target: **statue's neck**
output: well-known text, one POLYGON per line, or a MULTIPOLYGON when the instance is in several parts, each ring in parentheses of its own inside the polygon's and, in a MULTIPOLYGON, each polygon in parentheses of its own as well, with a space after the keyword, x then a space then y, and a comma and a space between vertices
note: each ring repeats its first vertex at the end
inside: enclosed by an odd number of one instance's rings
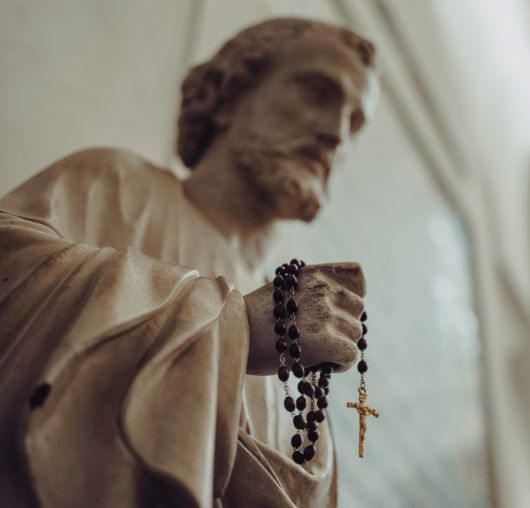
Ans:
POLYGON ((266 210, 261 210, 255 196, 237 176, 231 171, 224 171, 219 167, 206 170, 202 168, 198 171, 194 170, 192 174, 183 183, 183 190, 186 197, 193 205, 212 225, 240 254, 251 269, 255 269, 261 265, 276 235, 276 220, 270 217, 266 210))

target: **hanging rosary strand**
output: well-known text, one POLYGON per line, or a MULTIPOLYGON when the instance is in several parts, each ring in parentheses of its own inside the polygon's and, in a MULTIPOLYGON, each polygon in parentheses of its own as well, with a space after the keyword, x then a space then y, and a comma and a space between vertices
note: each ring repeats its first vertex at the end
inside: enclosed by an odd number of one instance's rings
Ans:
POLYGON ((365 351, 367 347, 367 344, 365 336, 368 331, 366 324, 367 315, 364 311, 361 317, 362 327, 362 335, 357 343, 357 347, 361 353, 359 362, 357 366, 358 371, 360 374, 360 384, 358 388, 359 398, 358 402, 348 402, 346 407, 356 409, 359 415, 359 436, 358 451, 359 457, 364 458, 366 433, 367 428, 366 421, 367 416, 371 415, 379 418, 379 412, 365 404, 367 397, 366 385, 364 376, 368 369, 368 366, 364 358, 365 351))
MULTIPOLYGON (((306 369, 301 362, 300 331, 297 326, 296 319, 298 308, 296 300, 296 291, 300 272, 306 264, 294 258, 289 264, 284 264, 277 268, 275 274, 273 299, 275 303, 273 313, 275 320, 274 330, 276 337, 275 347, 280 355, 280 365, 277 375, 282 383, 285 394, 284 407, 291 414, 296 433, 292 436, 291 443, 293 450, 292 458, 298 465, 310 461, 316 454, 316 442, 320 437, 318 427, 326 418, 325 410, 328 406, 329 385, 333 367, 327 363, 306 369), (290 394, 288 382, 291 373, 300 380, 297 387, 299 395, 295 400, 290 394), (287 351, 292 360, 290 369, 286 358, 287 351), (286 334, 291 342, 288 346, 286 334)), ((359 417, 359 437, 358 452, 360 458, 364 457, 367 424, 366 420, 369 415, 379 417, 379 412, 366 405, 367 395, 365 377, 368 367, 365 357, 367 328, 366 323, 367 315, 364 311, 361 317, 362 335, 356 345, 361 354, 357 369, 360 374, 360 384, 358 388, 359 402, 348 402, 346 406, 357 410, 359 417)))
POLYGON ((329 364, 311 368, 305 368, 301 362, 301 348, 298 341, 301 335, 296 323, 298 308, 296 300, 296 290, 300 271, 306 264, 294 258, 289 264, 284 264, 276 269, 276 276, 273 282, 275 289, 273 295, 273 299, 275 303, 273 314, 276 320, 274 330, 276 337, 275 346, 280 355, 280 366, 278 370, 278 378, 282 381, 285 394, 284 407, 291 414, 296 432, 292 437, 291 442, 293 449, 292 459, 299 465, 312 459, 316 453, 316 448, 315 444, 319 437, 318 425, 326 419, 325 409, 328 405, 329 382, 333 369, 329 364), (291 373, 300 380, 297 387, 300 394, 295 400, 290 394, 288 380, 291 373), (286 355, 287 350, 292 360, 291 369, 287 366, 286 355), (291 342, 289 346, 285 337, 286 332, 291 342), (286 317, 290 323, 288 329, 285 321, 286 317), (307 415, 303 412, 308 408, 307 415), (319 377, 317 382, 317 372, 319 372, 319 377), (290 298, 285 302, 286 297, 290 298))

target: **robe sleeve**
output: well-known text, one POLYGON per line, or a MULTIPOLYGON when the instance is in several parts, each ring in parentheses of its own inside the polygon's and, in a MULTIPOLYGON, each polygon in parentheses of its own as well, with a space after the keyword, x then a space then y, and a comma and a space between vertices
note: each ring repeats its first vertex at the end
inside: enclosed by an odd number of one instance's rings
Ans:
POLYGON ((241 393, 248 354, 249 331, 245 305, 241 294, 229 287, 223 278, 209 279, 192 270, 155 260, 130 247, 122 250, 69 242, 47 225, 4 212, 0 214, 0 448, 0 489, 5 506, 81 507, 152 506, 206 507, 225 490, 235 458, 241 406, 241 393))

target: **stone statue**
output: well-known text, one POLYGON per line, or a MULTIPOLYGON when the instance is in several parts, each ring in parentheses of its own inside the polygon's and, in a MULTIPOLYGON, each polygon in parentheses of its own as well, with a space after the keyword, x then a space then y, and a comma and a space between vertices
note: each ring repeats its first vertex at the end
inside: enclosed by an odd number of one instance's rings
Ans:
MULTIPOLYGON (((300 19, 274 19, 249 28, 229 40, 211 60, 191 70, 182 87, 182 107, 178 124, 178 153, 192 172, 184 181, 127 151, 95 148, 73 154, 47 168, 0 200, 0 476, 0 500, 9 507, 333 507, 337 503, 335 458, 329 428, 324 424, 314 461, 300 467, 290 459, 291 420, 282 407, 283 391, 274 375, 279 363, 272 336, 271 283, 264 283, 263 258, 281 219, 313 220, 327 195, 328 182, 340 152, 371 116, 377 91, 372 44, 345 29, 300 19)), ((306 266, 298 286, 304 364, 335 363, 342 372, 354 364, 366 283, 359 265, 352 263, 306 266)))

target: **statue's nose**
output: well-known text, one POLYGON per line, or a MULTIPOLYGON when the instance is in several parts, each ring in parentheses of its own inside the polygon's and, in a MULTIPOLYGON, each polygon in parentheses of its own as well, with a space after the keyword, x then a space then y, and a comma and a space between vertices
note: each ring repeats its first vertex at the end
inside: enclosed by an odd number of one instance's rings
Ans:
POLYGON ((329 150, 334 150, 348 137, 349 129, 349 116, 343 107, 338 106, 325 114, 320 116, 318 124, 318 130, 316 136, 317 139, 322 146, 329 150))

